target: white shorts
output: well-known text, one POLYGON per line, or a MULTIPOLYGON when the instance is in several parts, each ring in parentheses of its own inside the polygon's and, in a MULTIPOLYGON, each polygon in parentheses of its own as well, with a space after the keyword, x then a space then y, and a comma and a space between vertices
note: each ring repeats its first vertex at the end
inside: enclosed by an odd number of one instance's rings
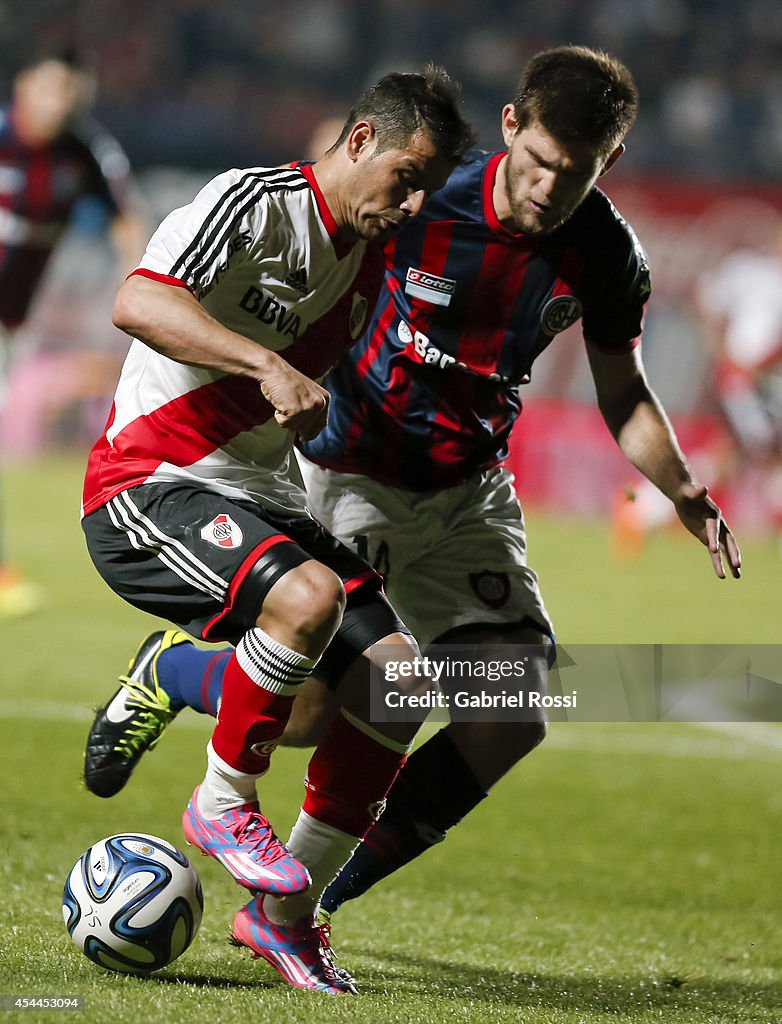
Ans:
POLYGON ((528 617, 550 635, 554 635, 539 589, 537 575, 526 564, 526 541, 523 516, 514 488, 512 474, 501 468, 492 469, 456 486, 439 491, 413 492, 383 485, 365 476, 335 472, 313 465, 297 452, 306 486, 310 511, 331 533, 370 562, 385 578, 385 590, 392 604, 423 647, 455 627, 477 624, 515 624, 528 617))

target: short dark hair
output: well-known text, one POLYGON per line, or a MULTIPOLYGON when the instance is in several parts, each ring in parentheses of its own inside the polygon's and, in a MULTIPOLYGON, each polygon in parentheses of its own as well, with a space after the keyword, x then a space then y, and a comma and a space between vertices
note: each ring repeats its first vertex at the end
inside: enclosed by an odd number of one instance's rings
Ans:
POLYGON ((90 56, 74 47, 69 46, 62 49, 36 53, 29 56, 17 65, 16 74, 21 74, 28 71, 34 71, 43 66, 50 63, 62 64, 72 72, 91 77, 95 72, 95 62, 90 56))
POLYGON ((441 154, 450 162, 457 163, 474 143, 475 137, 472 128, 460 112, 461 88, 442 67, 429 63, 422 73, 390 73, 382 78, 361 96, 350 112, 333 150, 344 143, 355 123, 366 120, 374 126, 378 138, 377 152, 404 147, 416 132, 422 132, 430 137, 441 154))
POLYGON ((524 128, 536 122, 561 142, 582 142, 592 145, 603 156, 609 156, 635 122, 638 106, 638 93, 632 74, 622 62, 604 52, 580 46, 564 46, 540 52, 531 59, 520 82, 513 104, 519 127, 524 128))

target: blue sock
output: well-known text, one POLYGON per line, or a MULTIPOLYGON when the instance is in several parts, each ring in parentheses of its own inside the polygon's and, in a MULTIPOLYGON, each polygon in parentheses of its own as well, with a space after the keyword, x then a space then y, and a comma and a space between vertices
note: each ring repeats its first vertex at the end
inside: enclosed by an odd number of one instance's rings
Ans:
POLYGON ((163 652, 157 660, 157 675, 161 687, 170 698, 172 709, 178 711, 188 706, 198 712, 216 717, 223 683, 223 674, 234 649, 214 650, 204 650, 189 643, 181 643, 163 652))

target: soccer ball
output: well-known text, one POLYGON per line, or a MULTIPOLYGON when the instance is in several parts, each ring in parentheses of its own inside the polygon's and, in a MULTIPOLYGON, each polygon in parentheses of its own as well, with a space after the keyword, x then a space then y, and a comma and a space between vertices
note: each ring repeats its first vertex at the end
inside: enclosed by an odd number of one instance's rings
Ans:
POLYGON ((120 972, 145 974, 168 965, 178 958, 192 942, 200 925, 203 907, 202 889, 197 873, 185 855, 173 845, 157 837, 140 833, 127 833, 104 838, 83 853, 70 872, 63 891, 63 916, 71 939, 86 956, 100 966, 120 972))

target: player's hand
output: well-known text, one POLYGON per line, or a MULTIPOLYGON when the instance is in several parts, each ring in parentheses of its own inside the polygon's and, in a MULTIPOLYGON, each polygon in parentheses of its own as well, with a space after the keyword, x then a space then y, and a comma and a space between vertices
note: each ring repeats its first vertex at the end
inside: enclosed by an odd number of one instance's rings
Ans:
POLYGON ((296 433, 304 440, 311 440, 326 426, 330 393, 279 357, 265 371, 260 381, 261 392, 275 410, 274 417, 278 424, 296 433))
POLYGON ((720 509, 709 496, 706 486, 698 484, 683 484, 674 503, 678 515, 684 526, 708 548, 715 573, 721 580, 726 577, 725 562, 733 577, 738 579, 741 575, 741 555, 737 542, 723 517, 720 509))

